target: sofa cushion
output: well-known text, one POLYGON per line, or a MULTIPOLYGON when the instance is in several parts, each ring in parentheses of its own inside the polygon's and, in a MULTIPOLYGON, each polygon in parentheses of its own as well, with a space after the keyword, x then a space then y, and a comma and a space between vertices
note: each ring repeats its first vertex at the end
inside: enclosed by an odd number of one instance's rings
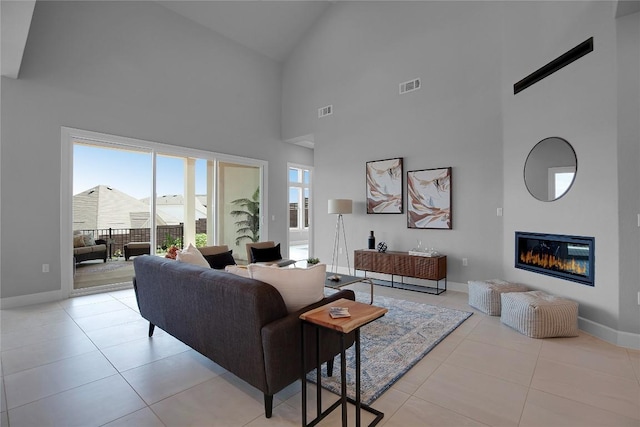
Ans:
POLYGON ((229 250, 229 251, 217 254, 209 255, 203 255, 206 261, 207 261, 211 268, 216 269, 223 269, 227 266, 236 264, 235 260, 232 255, 233 250, 229 250))
POLYGON ((74 235, 73 240, 73 247, 75 248, 84 247, 86 246, 83 235, 79 234, 81 235, 74 235))
POLYGON ((83 234, 84 244, 86 246, 94 246, 96 243, 94 239, 93 235, 89 234, 85 234, 84 236, 83 234))
POLYGON ((253 247, 251 248, 252 258, 252 263, 261 262, 268 262, 282 259, 279 242, 277 245, 272 247, 266 248, 257 248, 253 247))
POLYGON ((178 261, 192 264, 208 268, 210 268, 209 264, 200 251, 196 248, 190 243, 187 248, 177 252, 176 260, 178 261))
POLYGON ((85 254, 93 252, 93 248, 95 247, 89 247, 84 246, 80 247, 74 248, 74 254, 78 255, 82 254, 85 254))
POLYGON ((224 268, 226 272, 228 272, 242 277, 249 278, 250 278, 250 274, 248 268, 245 266, 231 265, 229 265, 224 268))
POLYGON ((326 264, 317 264, 308 268, 282 268, 275 266, 268 266, 257 264, 250 264, 248 268, 251 278, 262 281, 271 285, 277 289, 281 294, 289 313, 294 312, 310 304, 320 301, 324 296, 324 287, 326 272, 326 264))

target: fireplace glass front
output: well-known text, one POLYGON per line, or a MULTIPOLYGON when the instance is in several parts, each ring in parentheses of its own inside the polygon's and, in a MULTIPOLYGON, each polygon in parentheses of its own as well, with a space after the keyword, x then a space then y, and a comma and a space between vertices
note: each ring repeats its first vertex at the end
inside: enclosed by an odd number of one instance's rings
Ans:
POLYGON ((515 268, 527 270, 580 283, 594 287, 594 266, 595 262, 594 237, 589 237, 519 232, 515 232, 515 268))

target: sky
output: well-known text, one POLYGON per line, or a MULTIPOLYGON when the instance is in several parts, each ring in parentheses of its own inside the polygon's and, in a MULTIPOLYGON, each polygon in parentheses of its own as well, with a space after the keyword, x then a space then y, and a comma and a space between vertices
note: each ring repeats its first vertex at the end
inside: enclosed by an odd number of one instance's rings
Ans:
MULTIPOLYGON (((105 185, 130 195, 138 199, 150 197, 151 191, 151 155, 147 153, 78 144, 74 144, 73 163, 74 167, 73 176, 73 194, 75 195, 99 185, 105 185)), ((157 168, 157 196, 184 194, 184 170, 183 159, 158 155, 157 168)), ((206 160, 199 158, 196 162, 196 194, 206 194, 206 160)), ((290 202, 297 202, 297 190, 289 189, 289 196, 290 202)), ((309 183, 309 176, 307 171, 303 176, 304 183, 309 183)), ((296 174, 290 171, 290 179, 295 179, 296 174)), ((309 197, 307 189, 305 196, 309 197)))
MULTIPOLYGON (((112 149, 74 144, 73 173, 73 195, 77 194, 99 185, 105 185, 128 194, 138 199, 150 197, 151 193, 151 155, 147 153, 112 149)), ((158 155, 157 169, 157 196, 184 194, 184 168, 182 159, 158 155)), ((196 162, 196 194, 206 194, 206 161, 199 158, 196 162)))

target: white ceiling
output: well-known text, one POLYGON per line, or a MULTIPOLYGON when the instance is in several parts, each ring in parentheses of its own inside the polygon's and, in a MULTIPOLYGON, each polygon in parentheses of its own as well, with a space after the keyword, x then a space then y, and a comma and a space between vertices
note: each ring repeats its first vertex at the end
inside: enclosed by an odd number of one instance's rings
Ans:
POLYGON ((163 6, 195 22, 211 29, 278 62, 284 61, 297 43, 333 2, 326 0, 293 0, 275 1, 269 0, 251 1, 237 0, 221 1, 217 0, 209 1, 185 1, 157 1, 163 6))
MULTIPOLYGON (((328 8, 338 0, 203 0, 196 1, 186 0, 159 1, 157 3, 199 24, 209 28, 227 37, 276 61, 281 62, 285 60, 300 40, 328 8)), ((20 0, 14 1, 0 0, 2 52, 2 75, 17 79, 36 0, 20 0)), ((640 11, 640 0, 620 0, 615 2, 615 16, 619 17, 640 11)))
POLYGON ((0 4, 0 39, 1 37, 0 50, 2 52, 0 72, 2 76, 11 77, 17 79, 27 39, 36 0, 23 0, 21 1, 2 1, 0 4))

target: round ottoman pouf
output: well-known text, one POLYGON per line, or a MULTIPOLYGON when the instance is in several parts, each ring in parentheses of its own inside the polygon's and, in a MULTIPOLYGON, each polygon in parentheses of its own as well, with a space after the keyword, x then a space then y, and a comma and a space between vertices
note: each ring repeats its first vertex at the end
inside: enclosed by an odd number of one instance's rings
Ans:
POLYGON ((468 301, 469 305, 483 312, 492 316, 499 316, 501 313, 501 299, 500 295, 503 293, 518 292, 524 292, 529 289, 525 286, 520 284, 512 283, 497 279, 482 281, 468 281, 468 301))
POLYGON ((501 295, 502 312, 501 317, 501 322, 532 338, 569 337, 578 335, 578 302, 545 293, 541 291, 531 291, 518 293, 505 293, 501 295))

